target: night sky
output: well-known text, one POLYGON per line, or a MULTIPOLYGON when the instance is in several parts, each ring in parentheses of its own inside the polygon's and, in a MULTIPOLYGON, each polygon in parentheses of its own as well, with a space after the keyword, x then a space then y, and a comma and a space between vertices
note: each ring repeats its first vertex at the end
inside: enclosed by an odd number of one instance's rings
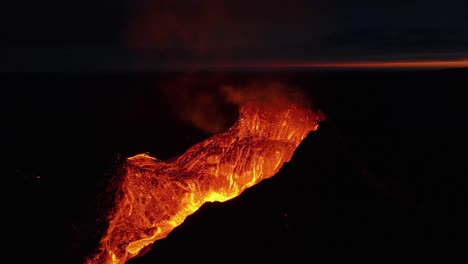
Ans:
POLYGON ((81 0, 59 1, 55 0, 39 1, 26 0, 3 3, 1 10, 1 55, 0 70, 5 71, 60 71, 133 70, 171 68, 179 69, 185 65, 213 63, 241 62, 300 61, 437 60, 462 59, 468 57, 467 2, 460 0, 435 1, 404 0, 382 1, 358 0, 354 1, 334 0, 272 2, 268 1, 217 1, 213 0, 193 1, 107 0, 99 1, 81 0))

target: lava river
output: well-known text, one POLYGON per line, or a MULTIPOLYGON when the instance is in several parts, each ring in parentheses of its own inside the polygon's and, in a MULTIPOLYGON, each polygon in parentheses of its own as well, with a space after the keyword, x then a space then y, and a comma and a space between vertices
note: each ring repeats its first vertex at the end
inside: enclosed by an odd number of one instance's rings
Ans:
POLYGON ((100 241, 98 252, 87 260, 86 264, 122 264, 131 258, 140 255, 157 240, 163 239, 176 227, 183 223, 186 217, 198 210, 205 202, 225 201, 240 195, 244 190, 277 173, 285 162, 290 161, 296 149, 309 132, 317 130, 320 121, 320 115, 307 108, 287 102, 272 102, 250 101, 240 106, 238 120, 233 126, 223 133, 213 136, 189 148, 186 152, 169 162, 165 162, 145 154, 140 154, 127 158, 124 167, 124 173, 116 196, 114 208, 109 215, 108 229, 100 241))

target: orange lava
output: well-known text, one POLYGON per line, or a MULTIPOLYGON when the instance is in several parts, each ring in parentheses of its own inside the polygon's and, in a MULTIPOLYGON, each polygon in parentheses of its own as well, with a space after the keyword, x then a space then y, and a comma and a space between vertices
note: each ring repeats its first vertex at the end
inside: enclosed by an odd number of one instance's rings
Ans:
POLYGON ((225 201, 240 195, 244 190, 277 173, 285 162, 290 161, 295 150, 309 132, 317 130, 321 117, 309 109, 287 102, 279 101, 273 104, 262 102, 248 102, 240 106, 239 119, 230 129, 196 144, 171 162, 165 162, 145 154, 141 154, 128 158, 125 165, 125 171, 115 203, 115 207, 109 218, 109 225, 105 236, 101 239, 99 252, 87 260, 88 264, 106 263, 122 264, 143 252, 157 240, 165 238, 173 229, 183 223, 186 218, 197 210, 206 202, 225 201))

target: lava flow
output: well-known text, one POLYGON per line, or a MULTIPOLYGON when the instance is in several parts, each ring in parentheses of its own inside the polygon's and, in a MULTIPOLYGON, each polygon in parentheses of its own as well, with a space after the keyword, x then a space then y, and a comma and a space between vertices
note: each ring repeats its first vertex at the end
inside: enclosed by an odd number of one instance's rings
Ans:
POLYGON ((320 115, 307 108, 287 102, 270 103, 255 101, 250 101, 240 106, 239 120, 225 132, 214 136, 191 147, 183 154, 170 162, 161 161, 146 154, 139 154, 126 160, 124 174, 115 203, 115 207, 109 218, 109 225, 105 236, 101 239, 99 252, 87 261, 88 264, 101 264, 106 263, 123 264, 131 258, 143 254, 143 250, 150 246, 157 240, 164 238, 176 227, 183 223, 186 217, 198 210, 205 202, 226 201, 239 195, 246 189, 276 174, 285 162, 290 161, 295 150, 310 131, 316 131, 321 120, 320 115))

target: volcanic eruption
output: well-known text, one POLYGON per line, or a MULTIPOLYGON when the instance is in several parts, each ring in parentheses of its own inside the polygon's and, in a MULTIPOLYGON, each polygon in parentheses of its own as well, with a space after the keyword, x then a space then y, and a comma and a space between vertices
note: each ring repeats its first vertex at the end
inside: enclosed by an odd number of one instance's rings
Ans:
POLYGON ((230 128, 193 146, 181 155, 169 161, 163 161, 144 153, 127 158, 123 166, 123 173, 115 201, 114 208, 108 218, 109 222, 107 230, 100 242, 98 253, 86 260, 87 264, 101 264, 106 263, 122 264, 131 258, 142 254, 157 240, 163 239, 176 227, 182 224, 187 217, 196 211, 206 202, 226 201, 240 195, 244 190, 277 173, 285 162, 290 161, 296 149, 309 132, 317 130, 323 115, 299 103, 292 101, 286 96, 272 96, 260 98, 256 96, 244 96, 234 89, 228 87, 226 91, 240 104, 238 119, 230 128))

